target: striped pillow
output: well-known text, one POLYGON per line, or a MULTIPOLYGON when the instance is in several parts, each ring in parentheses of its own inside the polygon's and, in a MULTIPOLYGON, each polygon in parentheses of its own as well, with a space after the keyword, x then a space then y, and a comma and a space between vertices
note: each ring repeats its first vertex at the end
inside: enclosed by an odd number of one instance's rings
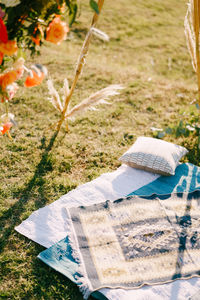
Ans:
POLYGON ((188 151, 186 148, 161 140, 149 137, 139 137, 130 149, 122 155, 119 159, 122 162, 132 167, 152 172, 164 175, 175 175, 175 170, 180 160, 188 151))

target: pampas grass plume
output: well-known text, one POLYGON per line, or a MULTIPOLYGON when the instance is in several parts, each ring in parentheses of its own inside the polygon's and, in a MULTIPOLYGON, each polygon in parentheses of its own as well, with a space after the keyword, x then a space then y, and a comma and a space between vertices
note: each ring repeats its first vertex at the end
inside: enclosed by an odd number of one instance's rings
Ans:
POLYGON ((63 107, 61 103, 59 94, 58 93, 55 88, 54 89, 53 83, 51 79, 50 78, 47 82, 47 84, 51 97, 49 98, 48 99, 58 111, 62 112, 63 111, 63 107))
POLYGON ((118 90, 124 89, 123 88, 123 86, 119 85, 115 84, 117 85, 111 85, 93 94, 89 97, 88 98, 83 100, 82 102, 75 106, 69 111, 67 113, 65 118, 74 117, 76 114, 81 113, 86 110, 99 104, 111 104, 105 100, 108 100, 109 98, 110 97, 119 94, 118 90))

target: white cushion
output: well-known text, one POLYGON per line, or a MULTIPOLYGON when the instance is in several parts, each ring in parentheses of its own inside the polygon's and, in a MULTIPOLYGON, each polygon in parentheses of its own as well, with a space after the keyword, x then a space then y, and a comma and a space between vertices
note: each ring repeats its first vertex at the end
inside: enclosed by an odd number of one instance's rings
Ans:
POLYGON ((175 170, 180 160, 188 151, 187 149, 181 146, 171 143, 159 139, 148 137, 139 137, 130 149, 121 156, 119 160, 128 165, 135 168, 141 169, 152 172, 164 175, 175 175, 175 170))

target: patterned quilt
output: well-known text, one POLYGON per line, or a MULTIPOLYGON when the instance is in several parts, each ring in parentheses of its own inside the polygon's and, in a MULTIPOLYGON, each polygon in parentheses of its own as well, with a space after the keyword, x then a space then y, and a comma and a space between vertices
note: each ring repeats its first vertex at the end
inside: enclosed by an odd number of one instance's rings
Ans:
POLYGON ((163 283, 172 281, 176 279, 187 278, 200 275, 200 191, 196 191, 191 193, 184 193, 165 195, 165 197, 160 197, 155 195, 148 197, 131 196, 117 200, 113 202, 109 201, 94 205, 68 209, 68 214, 70 215, 72 223, 71 229, 76 237, 76 241, 71 242, 71 246, 74 251, 74 257, 84 262, 80 264, 79 273, 79 278, 85 298, 92 292, 104 287, 138 288, 146 284, 150 285, 163 283))

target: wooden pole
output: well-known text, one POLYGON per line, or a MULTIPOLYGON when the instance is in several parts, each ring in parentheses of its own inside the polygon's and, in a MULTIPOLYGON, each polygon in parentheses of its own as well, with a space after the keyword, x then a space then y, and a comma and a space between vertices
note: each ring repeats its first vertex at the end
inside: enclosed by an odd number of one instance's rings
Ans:
POLYGON ((198 81, 198 102, 200 106, 200 56, 199 45, 199 41, 200 23, 200 0, 194 0, 194 24, 195 36, 195 40, 196 58, 196 70, 198 81))
MULTIPOLYGON (((75 72, 75 76, 71 87, 69 93, 66 98, 64 103, 65 103, 63 110, 61 114, 61 117, 58 123, 57 128, 57 133, 60 131, 62 124, 65 119, 66 112, 73 93, 77 83, 78 79, 80 75, 85 62, 85 60, 89 47, 90 42, 92 35, 92 31, 90 30, 89 31, 84 41, 81 51, 78 61, 78 64, 75 72)), ((98 5, 99 13, 98 15, 95 11, 92 22, 90 29, 92 29, 91 28, 96 26, 98 19, 104 3, 104 0, 98 0, 98 5)))

